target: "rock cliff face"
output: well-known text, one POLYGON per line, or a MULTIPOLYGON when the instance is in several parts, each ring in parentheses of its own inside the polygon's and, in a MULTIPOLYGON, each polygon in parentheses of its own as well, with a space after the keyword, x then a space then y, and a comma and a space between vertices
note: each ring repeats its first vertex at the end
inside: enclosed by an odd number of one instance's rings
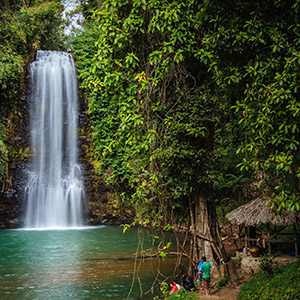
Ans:
POLYGON ((17 99, 14 111, 10 112, 7 117, 7 125, 5 129, 7 146, 9 150, 9 158, 7 175, 0 184, 0 228, 16 228, 22 226, 22 216, 24 208, 23 204, 24 202, 24 193, 27 180, 27 174, 29 150, 30 139, 29 134, 29 126, 27 97, 25 88, 26 84, 24 83, 21 90, 19 99, 17 99))
POLYGON ((26 184, 27 180, 26 169, 27 171, 27 163, 25 162, 20 164, 12 166, 9 173, 10 173, 11 182, 2 185, 2 189, 0 193, 0 228, 17 228, 22 226, 22 217, 24 210, 24 188, 26 184))

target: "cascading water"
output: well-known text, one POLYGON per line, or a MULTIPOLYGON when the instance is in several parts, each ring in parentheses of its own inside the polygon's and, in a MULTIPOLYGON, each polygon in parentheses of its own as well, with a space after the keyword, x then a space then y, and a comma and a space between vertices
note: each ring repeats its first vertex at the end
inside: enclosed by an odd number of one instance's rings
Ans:
POLYGON ((53 228, 76 227, 81 225, 82 221, 83 184, 81 178, 81 170, 77 160, 78 153, 77 146, 77 83, 75 67, 71 55, 65 52, 49 51, 38 51, 36 61, 30 65, 31 89, 31 101, 32 105, 31 114, 31 133, 33 158, 28 183, 26 188, 27 206, 24 224, 26 228, 53 228))

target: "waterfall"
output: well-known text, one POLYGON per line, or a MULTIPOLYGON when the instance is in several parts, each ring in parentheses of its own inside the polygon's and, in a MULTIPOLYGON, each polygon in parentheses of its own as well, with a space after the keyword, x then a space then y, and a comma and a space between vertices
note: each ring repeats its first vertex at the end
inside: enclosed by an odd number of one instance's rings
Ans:
POLYGON ((28 182, 26 189, 26 211, 24 224, 26 228, 53 228, 76 227, 82 225, 82 204, 84 188, 81 178, 81 169, 77 160, 78 155, 77 142, 77 104, 78 100, 76 72, 73 60, 69 53, 55 51, 38 51, 36 61, 30 65, 31 93, 31 135, 32 159, 28 182))

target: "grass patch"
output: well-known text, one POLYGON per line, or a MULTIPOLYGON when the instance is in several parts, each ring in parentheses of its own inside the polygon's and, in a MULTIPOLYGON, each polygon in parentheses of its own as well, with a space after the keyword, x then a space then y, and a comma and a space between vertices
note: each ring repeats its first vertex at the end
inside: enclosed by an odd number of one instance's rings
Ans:
POLYGON ((266 272, 261 272, 257 274, 254 278, 250 280, 242 287, 240 292, 238 295, 238 299, 241 300, 251 299, 252 300, 291 300, 300 299, 300 259, 297 262, 278 268, 272 277, 266 272))
POLYGON ((198 299, 198 292, 191 292, 187 291, 183 288, 180 289, 180 290, 172 294, 165 299, 166 300, 172 300, 176 299, 185 300, 194 300, 198 299))

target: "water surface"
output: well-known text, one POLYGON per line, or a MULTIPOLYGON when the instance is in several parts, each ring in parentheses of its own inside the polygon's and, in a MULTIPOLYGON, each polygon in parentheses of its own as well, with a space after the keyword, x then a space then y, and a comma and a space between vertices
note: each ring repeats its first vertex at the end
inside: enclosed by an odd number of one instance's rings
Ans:
MULTIPOLYGON (((144 292, 150 288, 157 274, 157 267, 161 263, 161 272, 165 275, 170 275, 175 262, 173 257, 163 261, 156 258, 137 259, 135 266, 134 254, 139 241, 136 229, 131 229, 123 235, 121 228, 112 226, 100 226, 102 227, 79 230, 56 230, 42 231, 8 230, 0 231, 0 299, 126 299, 132 283, 134 270, 139 266, 138 272, 144 292)), ((130 299, 140 299, 141 292, 136 276, 135 281, 130 299)), ((142 295, 142 299, 153 299, 153 294, 142 295)), ((146 237, 143 245, 145 249, 150 245, 146 237)))

